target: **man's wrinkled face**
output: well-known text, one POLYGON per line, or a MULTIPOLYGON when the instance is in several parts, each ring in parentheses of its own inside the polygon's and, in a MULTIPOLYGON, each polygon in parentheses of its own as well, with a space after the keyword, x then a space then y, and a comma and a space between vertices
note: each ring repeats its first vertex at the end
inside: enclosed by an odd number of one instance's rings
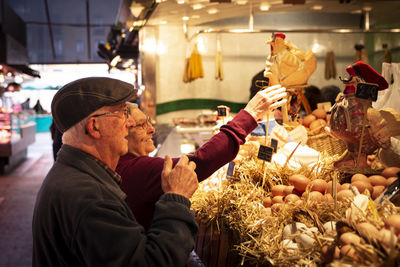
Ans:
POLYGON ((95 117, 97 122, 96 124, 101 131, 105 142, 108 142, 112 147, 114 152, 119 155, 123 155, 127 153, 128 147, 127 134, 128 136, 128 129, 133 125, 127 118, 127 114, 126 103, 118 105, 109 107, 105 107, 91 117, 95 117))
POLYGON ((129 128, 128 142, 129 152, 137 156, 148 156, 155 148, 152 137, 155 132, 155 130, 147 116, 138 108, 131 108, 129 118, 135 122, 135 126, 129 128))

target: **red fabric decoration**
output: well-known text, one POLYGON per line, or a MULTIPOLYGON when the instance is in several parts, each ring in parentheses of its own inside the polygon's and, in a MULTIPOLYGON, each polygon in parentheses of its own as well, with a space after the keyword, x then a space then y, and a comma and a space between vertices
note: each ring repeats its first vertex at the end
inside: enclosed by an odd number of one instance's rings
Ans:
POLYGON ((359 61, 349 66, 345 69, 351 76, 358 77, 364 80, 365 82, 370 83, 377 84, 379 88, 379 90, 383 90, 387 88, 388 88, 388 84, 384 77, 382 76, 378 73, 369 65, 361 61, 359 61))
POLYGON ((286 36, 285 35, 285 34, 278 32, 276 32, 274 33, 276 37, 279 37, 283 39, 284 40, 286 36))

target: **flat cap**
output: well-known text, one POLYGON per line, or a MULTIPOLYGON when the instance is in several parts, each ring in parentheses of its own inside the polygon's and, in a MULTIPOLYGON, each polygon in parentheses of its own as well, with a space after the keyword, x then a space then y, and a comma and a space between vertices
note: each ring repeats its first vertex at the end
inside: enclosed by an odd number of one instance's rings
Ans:
POLYGON ((62 132, 64 132, 98 109, 104 106, 114 106, 130 100, 135 96, 136 91, 131 84, 115 79, 104 77, 89 77, 76 80, 65 85, 56 93, 52 101, 51 107, 53 119, 58 129, 62 132))

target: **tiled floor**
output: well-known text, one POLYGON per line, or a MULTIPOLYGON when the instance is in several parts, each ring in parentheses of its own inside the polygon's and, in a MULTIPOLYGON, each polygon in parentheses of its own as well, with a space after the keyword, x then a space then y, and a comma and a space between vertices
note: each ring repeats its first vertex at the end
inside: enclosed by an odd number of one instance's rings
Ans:
POLYGON ((32 243, 31 224, 34 204, 37 192, 47 172, 53 163, 52 153, 51 138, 49 133, 40 133, 36 135, 36 142, 28 147, 28 156, 26 160, 8 174, 0 176, 0 267, 26 267, 31 266, 32 243))

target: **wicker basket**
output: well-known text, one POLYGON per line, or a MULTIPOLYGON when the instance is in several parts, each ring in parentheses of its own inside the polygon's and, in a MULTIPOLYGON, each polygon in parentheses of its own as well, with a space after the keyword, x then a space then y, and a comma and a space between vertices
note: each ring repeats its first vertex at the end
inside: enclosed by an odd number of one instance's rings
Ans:
POLYGON ((330 156, 339 155, 339 156, 343 155, 346 151, 346 147, 345 143, 341 140, 333 137, 323 130, 321 133, 314 135, 308 135, 307 145, 312 148, 320 152, 324 152, 328 155, 330 156))

